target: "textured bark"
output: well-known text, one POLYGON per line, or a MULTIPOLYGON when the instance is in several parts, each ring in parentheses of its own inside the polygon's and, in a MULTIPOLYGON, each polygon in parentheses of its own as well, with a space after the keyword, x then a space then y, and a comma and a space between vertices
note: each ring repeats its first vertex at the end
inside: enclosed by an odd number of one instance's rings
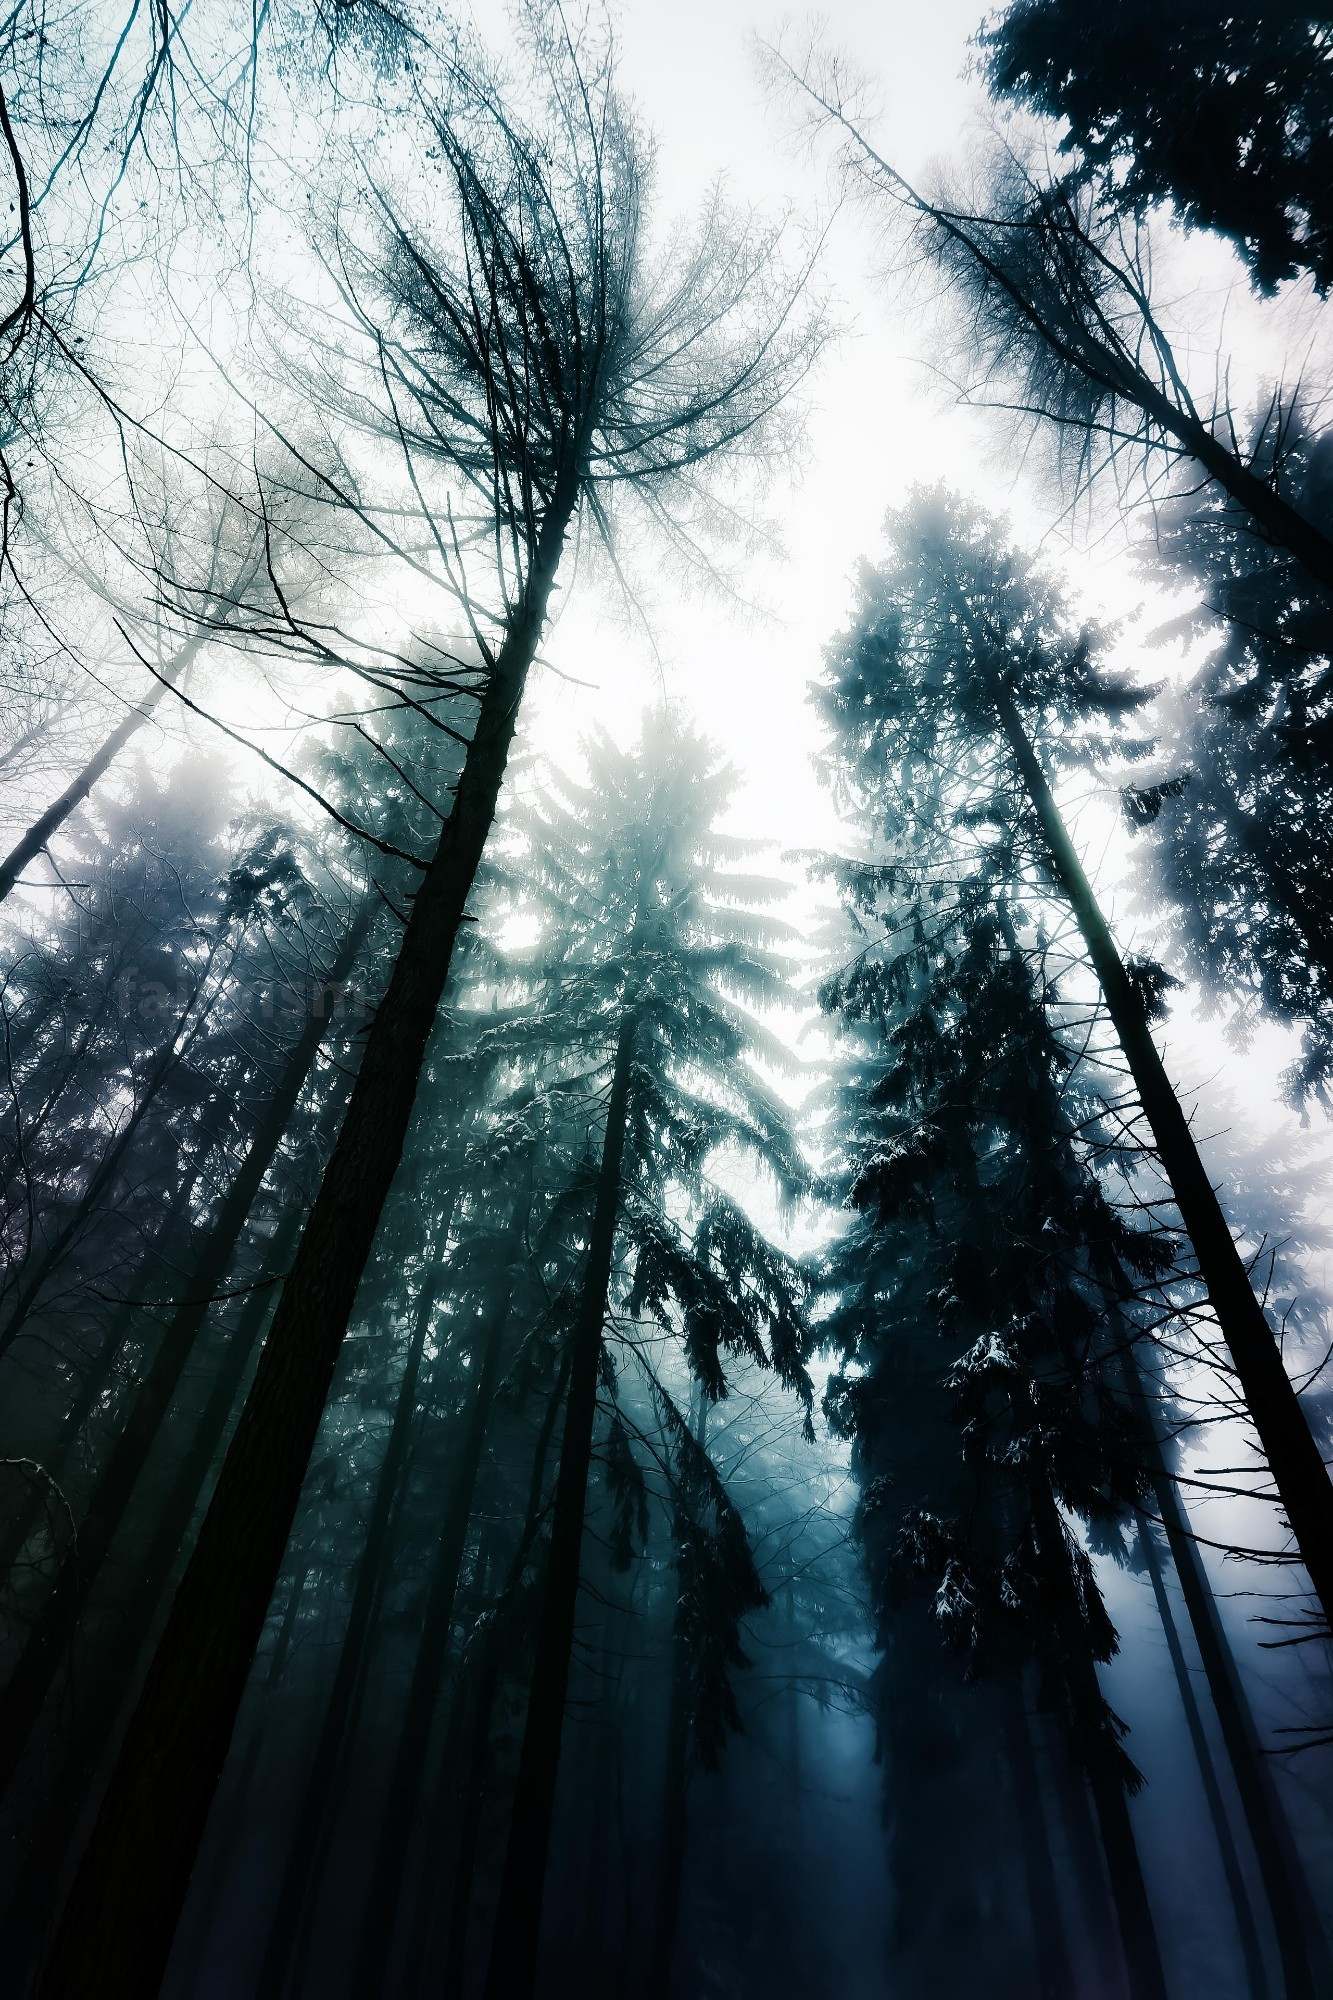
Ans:
POLYGON ((1333 1486, 1268 1322, 1201 1159, 1187 1119, 1157 1051, 1141 997, 1130 980, 1014 704, 1002 688, 994 688, 997 715, 1038 818, 1051 863, 1079 927, 1205 1286, 1290 1527, 1328 1624, 1333 1629, 1333 1486))
POLYGON ((403 1148, 424 1056, 481 854, 493 820, 526 676, 537 647, 573 495, 561 518, 552 517, 524 606, 491 670, 449 818, 417 891, 389 987, 371 1025, 356 1084, 203 1526, 130 1726, 42 1983, 43 2000, 139 2000, 159 1983, 280 1563, 355 1297, 403 1148))
MULTIPOLYGON (((284 1066, 281 1081, 269 1101, 198 1260, 186 1281, 192 1296, 176 1310, 97 1479, 79 1530, 0 1699, 0 1791, 8 1786, 118 1530, 149 1455, 167 1417, 182 1374, 209 1317, 213 1297, 229 1269, 248 1218, 309 1077, 329 1023, 322 1011, 312 1014, 284 1066)), ((331 978, 340 983, 349 975, 374 915, 373 905, 367 900, 339 947, 331 978)), ((172 1556, 185 1524, 169 1506, 159 1525, 159 1538, 170 1536, 172 1556)))
POLYGON ((625 1013, 618 1034, 606 1128, 580 1309, 571 1344, 571 1366, 554 1506, 548 1570, 516 1788, 494 1928, 484 2000, 533 2000, 542 1906, 578 1593, 584 1515, 596 1411, 599 1367, 618 1212, 636 1022, 632 1012, 625 1013))

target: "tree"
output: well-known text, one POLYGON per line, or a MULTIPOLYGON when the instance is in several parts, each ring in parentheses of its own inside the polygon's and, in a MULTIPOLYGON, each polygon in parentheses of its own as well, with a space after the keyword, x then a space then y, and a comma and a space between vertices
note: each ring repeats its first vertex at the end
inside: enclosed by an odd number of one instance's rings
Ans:
MULTIPOLYGON (((1333 909, 1329 896, 1333 803, 1327 780, 1333 711, 1333 616, 1324 593, 1310 587, 1298 563, 1254 533, 1248 517, 1213 489, 1164 505, 1154 540, 1140 554, 1147 575, 1197 594, 1166 632, 1209 642, 1208 654, 1187 680, 1159 696, 1156 771, 1125 791, 1125 812, 1140 839, 1141 897, 1152 902, 1175 962, 1224 1008, 1239 1040, 1264 1016, 1300 1027, 1303 1048, 1287 1079, 1294 1098, 1327 1097, 1333 1065, 1333 909)), ((1333 520, 1331 445, 1271 408, 1257 422, 1249 456, 1318 523, 1333 520)))
MULTIPOLYGON (((724 1352, 767 1366, 808 1399, 800 1278, 716 1183, 716 1162, 723 1149, 751 1157, 792 1198, 807 1180, 780 1109, 753 1071, 753 1052, 766 1046, 748 1008, 782 998, 781 969, 770 942, 781 933, 768 912, 775 886, 737 870, 734 845, 717 828, 728 780, 706 747, 663 715, 651 721, 631 754, 598 745, 588 786, 561 785, 526 826, 525 871, 549 926, 541 958, 542 1010, 581 1071, 609 1079, 595 1197, 577 1309, 569 1334, 569 1374, 542 1607, 485 1991, 514 2000, 533 1991, 599 1393, 615 1380, 603 1346, 617 1247, 631 1265, 623 1310, 679 1333, 688 1366, 712 1401, 725 1394, 724 1352)), ((738 1516, 659 1379, 654 1388, 675 1460, 683 1578, 678 1630, 704 1661, 719 1642, 704 1631, 720 1624, 723 1636, 694 1707, 694 1724, 711 1755, 730 1712, 716 1680, 734 1654, 737 1619, 763 1598, 738 1516)))
MULTIPOLYGON (((1326 1619, 1333 1615, 1333 1487, 1273 1334, 1153 1040, 1150 1021, 1162 989, 1158 974, 1125 966, 1062 819, 1043 760, 1061 768, 1096 755, 1096 731, 1142 705, 1144 695, 1097 664, 1093 635, 1077 627, 1055 587, 982 514, 938 491, 889 518, 896 556, 890 569, 865 575, 858 622, 831 655, 827 701, 867 769, 889 755, 904 773, 958 770, 972 781, 966 809, 998 827, 1016 867, 1029 867, 1054 888, 1078 932, 1186 1232, 1283 1507, 1326 1619)), ((949 854, 903 785, 899 810, 920 843, 918 868, 949 854)))
POLYGON ((1215 388, 1198 390, 1154 300, 1152 249, 1149 227, 1119 202, 1119 190, 1051 174, 1038 148, 997 139, 978 159, 969 185, 944 185, 933 195, 920 192, 876 149, 855 120, 852 88, 839 61, 812 57, 801 67, 774 52, 774 73, 821 128, 837 135, 847 182, 878 207, 886 201, 904 219, 911 256, 939 274, 962 355, 962 397, 996 407, 1051 446, 1059 469, 1079 491, 1107 472, 1125 488, 1137 477, 1155 496, 1164 478, 1206 476, 1252 519, 1258 533, 1293 554, 1326 595, 1333 590, 1333 540, 1250 462, 1236 443, 1232 414, 1215 388))
MULTIPOLYGON (((814 351, 789 293, 775 306, 754 246, 712 233, 690 260, 651 280, 644 265, 641 155, 613 91, 611 70, 560 38, 541 46, 550 122, 524 130, 483 71, 414 72, 438 161, 433 228, 452 220, 455 236, 442 246, 386 213, 381 279, 393 304, 376 323, 378 359, 390 377, 390 426, 410 471, 418 453, 454 464, 497 565, 487 631, 477 593, 468 598, 480 696, 452 803, 418 887, 388 989, 373 1021, 340 1135, 287 1279, 246 1405, 142 1694, 75 1887, 45 1985, 48 1993, 153 1980, 165 1959, 357 1288, 404 1141, 420 1067, 501 785, 525 681, 543 631, 566 540, 582 505, 598 520, 603 489, 667 510, 670 486, 734 446, 752 447, 814 351)), ((441 516, 435 546, 448 552, 452 530, 441 516)))
POLYGON ((1059 145, 1085 171, 1114 186, 1118 202, 1139 209, 1169 200, 1188 224, 1220 231, 1234 243, 1263 293, 1303 271, 1323 293, 1333 280, 1333 41, 1326 13, 1312 5, 1275 12, 1258 1, 1220 6, 1205 0, 1183 0, 1166 12, 1138 0, 1091 19, 1068 0, 1017 0, 985 26, 979 38, 991 90, 1068 127, 1059 145))

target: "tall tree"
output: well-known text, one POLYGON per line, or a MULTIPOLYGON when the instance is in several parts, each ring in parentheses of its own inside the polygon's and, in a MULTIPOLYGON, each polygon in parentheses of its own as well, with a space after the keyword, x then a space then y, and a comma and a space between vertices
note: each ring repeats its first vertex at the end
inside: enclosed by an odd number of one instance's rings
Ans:
MULTIPOLYGON (((776 304, 754 250, 712 227, 693 254, 650 277, 642 224, 643 166, 636 140, 614 94, 611 66, 559 35, 539 47, 549 118, 525 129, 485 72, 412 64, 435 160, 433 230, 412 231, 385 207, 380 286, 393 303, 375 324, 380 366, 389 374, 391 422, 408 462, 451 457, 498 568, 490 583, 490 613, 469 593, 478 708, 451 806, 416 892, 389 987, 372 1024, 338 1143, 302 1238, 203 1528, 152 1665, 76 1884, 45 1983, 48 1993, 151 1984, 164 1963, 358 1285, 403 1145, 421 1064, 498 796, 527 674, 537 651, 568 534, 585 503, 595 523, 616 489, 667 510, 672 485, 739 443, 751 446, 813 353, 789 293, 776 304)), ((436 546, 450 548, 442 516, 436 546)))
MULTIPOLYGON (((769 1366, 808 1398, 800 1279, 713 1179, 722 1149, 750 1156, 791 1197, 807 1179, 780 1109, 753 1071, 753 1051, 768 1044, 747 1008, 782 998, 781 967, 771 948, 780 928, 768 913, 776 885, 740 872, 736 847, 716 826, 726 799, 727 776, 705 747, 665 714, 649 723, 633 753, 599 744, 587 787, 560 786, 527 823, 525 869, 550 925, 542 958, 543 1010, 581 1066, 608 1079, 600 1160, 577 1311, 569 1335, 569 1375, 541 1616, 486 1986, 487 1995, 516 1999, 533 1992, 600 1386, 614 1379, 602 1346, 617 1252, 631 1265, 624 1310, 679 1331, 689 1367, 712 1400, 725 1394, 724 1352, 769 1366)), ((739 1519, 716 1478, 700 1489, 699 1449, 660 1383, 655 1390, 696 1497, 693 1552, 732 1624, 762 1596, 739 1519)), ((697 1582, 682 1592, 684 1631, 698 1607, 697 1582)), ((719 1726, 702 1707, 694 1720, 704 1736, 719 1726)))
POLYGON ((887 758, 907 781, 897 787, 897 809, 918 845, 916 868, 947 863, 955 828, 928 816, 929 789, 913 793, 915 775, 956 770, 968 780, 959 809, 996 825, 1017 869, 1028 868, 1052 884, 1075 925, 1130 1075, 1289 1523, 1326 1619, 1333 1618, 1333 1487, 1274 1336, 1152 1037, 1151 1015, 1161 990, 1155 974, 1125 966, 1065 826, 1049 776, 1097 755, 1099 732, 1142 705, 1143 695, 1097 663, 1093 636, 1073 620, 1055 583, 1005 540, 997 524, 943 492, 922 495, 890 520, 894 560, 878 573, 865 572, 858 620, 830 656, 827 703, 845 736, 848 754, 870 777, 887 758))

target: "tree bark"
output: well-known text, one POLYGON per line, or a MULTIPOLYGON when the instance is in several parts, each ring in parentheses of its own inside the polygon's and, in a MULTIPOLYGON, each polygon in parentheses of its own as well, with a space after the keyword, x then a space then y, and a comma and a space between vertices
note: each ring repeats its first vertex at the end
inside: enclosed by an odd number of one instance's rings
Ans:
POLYGON ((542 1905, 578 1592, 584 1516, 595 1419, 602 1342, 620 1196, 636 1018, 627 1010, 619 1029, 584 1287, 571 1344, 571 1366, 554 1506, 548 1570, 521 1754, 485 1989, 485 2000, 532 2000, 535 1985, 542 1905))
POLYGON ((1075 916, 1198 1265, 1199 1271, 1292 1531, 1328 1625, 1333 1629, 1333 1486, 1267 1320, 1199 1154, 1190 1127, 1154 1043, 1143 1002, 1131 981, 1070 839, 1044 773, 1013 702, 1001 685, 993 688, 997 715, 1036 813, 1054 871, 1075 916))
POLYGON ((42 2000, 138 2000, 159 1982, 296 1507, 355 1296, 403 1149, 425 1051, 502 783, 526 676, 537 647, 574 495, 551 515, 522 610, 493 664, 448 820, 418 889, 389 987, 371 1025, 356 1084, 200 1535, 141 1695, 41 1985, 42 2000))
MULTIPOLYGON (((207 1321, 215 1293, 225 1277, 256 1198, 306 1084, 328 1025, 323 1008, 311 1015, 287 1059, 282 1076, 223 1203, 204 1250, 187 1281, 194 1296, 177 1308, 93 1489, 82 1524, 0 1698, 0 1793, 8 1787, 165 1419, 184 1370, 207 1321)), ((341 942, 331 977, 339 983, 348 977, 376 911, 368 898, 341 942)), ((170 1507, 161 1527, 163 1535, 173 1529, 170 1507)), ((173 1533, 171 1554, 180 1536, 173 1533)))
POLYGON ((415 1411, 420 1364, 433 1310, 443 1288, 446 1268, 440 1257, 423 1279, 385 1455, 381 1465, 365 1541, 358 1563, 353 1598, 335 1675, 297 1819, 255 1989, 256 2000, 278 2000, 285 1986, 304 1908, 313 1883, 323 1827, 332 1807, 342 1745, 350 1725, 358 1687, 363 1685, 362 1662, 369 1641, 399 1484, 405 1464, 415 1411))

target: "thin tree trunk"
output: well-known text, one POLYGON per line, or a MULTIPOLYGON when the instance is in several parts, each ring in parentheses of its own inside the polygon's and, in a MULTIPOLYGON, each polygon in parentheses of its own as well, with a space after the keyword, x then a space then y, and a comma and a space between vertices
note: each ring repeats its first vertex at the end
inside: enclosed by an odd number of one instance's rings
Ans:
POLYGON ((48 1246, 26 1260, 20 1272, 14 1302, 0 1335, 0 1356, 9 1350, 24 1326, 46 1282, 107 1189, 143 1121, 181 1055, 179 1032, 159 1053, 125 1123, 109 1143, 71 1213, 48 1246))
MULTIPOLYGON (((216 1864, 199 1901, 199 1907, 189 1928, 179 1979, 174 1982, 184 2000, 193 2000, 204 1964, 215 1921, 230 1875, 230 1864, 247 1818, 251 1791, 270 1723, 261 1707, 234 1784, 225 1798, 225 1817, 217 1841, 216 1864)), ((294 1579, 284 1611, 274 1652, 264 1679, 265 1695, 280 1681, 290 1650, 300 1605, 312 1570, 304 1565, 294 1579)))
POLYGON ((1003 1674, 997 1695, 1006 1761, 1009 1768, 1021 1840, 1037 1977, 1036 2000, 1076 2000, 1076 1985, 1033 1749, 1021 1674, 1016 1670, 1003 1674))
MULTIPOLYGON (((515 1245, 511 1238, 510 1265, 500 1296, 487 1314, 480 1341, 480 1364, 461 1455, 437 1544, 418 1648, 382 1814, 380 1835, 355 1962, 353 1988, 360 2000, 378 2000, 384 1985, 423 1769, 451 1632, 454 1605, 488 1422, 500 1377, 504 1338, 512 1294, 515 1245)), ((525 1204, 520 1228, 527 1223, 525 1204)))
MULTIPOLYGON (((332 1806, 342 1744, 349 1728, 382 1575, 395 1503, 411 1437, 421 1359, 434 1308, 445 1283, 445 1266, 440 1258, 423 1278, 390 1434, 378 1477, 372 1511, 357 1568, 350 1611, 334 1679, 293 1834, 255 1988, 256 2000, 275 2000, 284 1989, 321 1843, 321 1834, 332 1806)), ((447 1233, 446 1217, 440 1247, 447 1233)))
MULTIPOLYGON (((178 1469, 144 1561, 133 1566, 133 1586, 128 1602, 113 1614, 108 1645, 97 1647, 90 1672, 83 1676, 59 1753, 58 1769, 43 1774, 44 1809, 22 1823, 23 1858, 16 1877, 4 1942, 11 1962, 21 1962, 26 1910, 41 1911, 43 1923, 85 1804, 102 1765, 175 1560, 235 1399, 235 1391, 274 1301, 271 1288, 255 1289, 228 1344, 222 1368, 183 1466, 178 1469)), ((278 1272, 295 1245, 302 1219, 298 1212, 279 1233, 270 1252, 278 1272)), ((285 1659, 285 1623, 274 1658, 285 1659)))
POLYGON ((1230 1897, 1252 2000, 1268 2000, 1269 1989, 1258 1931, 1215 1768, 1163 1576, 1161 1563, 1149 1529, 1140 1523, 1138 1537, 1139 1546, 1152 1589, 1204 1791, 1230 1897))
MULTIPOLYGON (((462 2000, 472 1899, 490 1753, 490 1728, 504 1661, 505 1622, 521 1584, 541 1521, 546 1461, 557 1416, 563 1402, 568 1374, 567 1358, 562 1364, 540 1426, 534 1451, 524 1526, 483 1640, 471 1724, 469 1758, 463 1782, 459 1832, 451 1890, 444 1967, 444 1991, 449 2000, 462 2000)), ((405 2000, 411 2000, 414 1985, 405 1980, 405 2000)), ((429 1940, 427 1933, 420 1944, 423 1957, 429 1940)), ((408 1970, 416 1978, 415 1965, 408 1970)))
POLYGON ((1333 1630, 1333 1484, 1198 1151, 1188 1122, 1156 1049, 1142 1000, 1131 983, 1016 708, 1003 687, 993 687, 996 711, 1037 815, 1053 867, 1078 924, 1202 1277, 1284 1510, 1328 1624, 1333 1630))
MULTIPOLYGON (((209 1315, 214 1296, 229 1268, 251 1210, 311 1072, 328 1024, 323 1008, 312 1013, 285 1064, 283 1074, 223 1203, 200 1259, 187 1282, 195 1295, 177 1308, 94 1487, 83 1521, 0 1699, 0 1793, 8 1787, 166 1417, 182 1375, 209 1315)), ((331 976, 336 983, 346 980, 373 919, 375 906, 367 899, 342 940, 331 976)), ((164 1516, 163 1532, 172 1534, 172 1555, 180 1534, 164 1516)))
MULTIPOLYGON (((1146 1415, 1141 1428, 1153 1488, 1260 1872, 1279 1949, 1288 2000, 1311 2000, 1333 1992, 1333 1963, 1302 1860, 1267 1763, 1199 1551, 1161 1445, 1146 1415)), ((1146 1386, 1132 1348, 1126 1348, 1123 1359, 1129 1392, 1141 1410, 1146 1386)))
POLYGON ((656 1883, 656 1902, 652 1951, 646 1971, 645 2000, 666 2000, 671 1990, 671 1975, 683 1884, 687 1829, 689 1722, 688 1664, 684 1640, 674 1635, 663 1792, 663 1804, 656 1883))
POLYGON ((288 1535, 357 1290, 405 1141, 424 1056, 481 854, 493 820, 528 669, 536 651, 574 495, 562 511, 552 512, 522 610, 493 665, 449 816, 417 892, 388 990, 372 1022, 352 1096, 201 1532, 134 1714, 43 1981, 42 2000, 138 2000, 159 1982, 288 1535))
POLYGON ((1038 1545, 1058 1576, 1066 1635, 1060 1641, 1061 1668, 1070 1703, 1080 1757, 1087 1772, 1107 1866, 1133 2000, 1168 2000, 1157 1935, 1129 1813, 1124 1783, 1116 1761, 1116 1749, 1097 1677, 1096 1665, 1087 1646, 1075 1595, 1064 1531, 1053 1495, 1044 1480, 1036 1479, 1031 1488, 1038 1545))
POLYGON ((531 2000, 535 1982, 543 1896, 578 1592, 584 1515, 596 1411, 599 1367, 620 1196, 636 1018, 627 1011, 618 1034, 603 1150, 580 1311, 572 1336, 570 1381, 559 1462, 547 1578, 521 1754, 485 1990, 485 2000, 531 2000))
POLYGON ((38 856, 70 816, 87 797, 128 742, 147 721, 169 688, 184 674, 203 645, 203 634, 185 645, 165 674, 109 735, 66 789, 23 835, 0 865, 0 902, 8 896, 25 867, 38 856))

